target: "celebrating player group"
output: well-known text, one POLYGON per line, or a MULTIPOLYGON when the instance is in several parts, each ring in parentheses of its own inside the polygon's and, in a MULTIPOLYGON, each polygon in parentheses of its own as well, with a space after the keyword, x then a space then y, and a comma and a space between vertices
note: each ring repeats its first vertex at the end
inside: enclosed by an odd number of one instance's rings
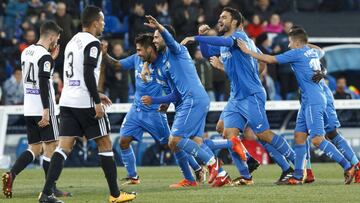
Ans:
POLYGON ((135 155, 131 145, 132 140, 141 141, 144 132, 149 133, 163 148, 168 149, 174 154, 183 176, 179 182, 170 184, 169 188, 194 187, 206 181, 213 187, 248 185, 255 184, 251 173, 259 166, 259 162, 250 156, 239 137, 240 132, 252 131, 283 171, 276 184, 297 185, 314 182, 315 178, 311 169, 309 149, 311 143, 340 165, 344 171, 344 184, 350 184, 355 177, 355 183, 360 183, 360 163, 350 146, 338 130, 340 124, 337 118, 332 94, 324 80, 326 71, 319 61, 325 53, 318 47, 308 43, 308 35, 302 27, 294 26, 289 33, 289 51, 275 56, 262 54, 243 30, 244 20, 239 10, 228 7, 224 8, 218 20, 218 30, 221 36, 206 36, 211 28, 207 25, 200 25, 199 35, 187 37, 180 43, 175 40, 176 32, 170 25, 161 25, 153 16, 147 16, 143 25, 153 29, 155 33, 139 33, 135 40, 136 53, 124 59, 116 60, 109 56, 97 37, 104 31, 104 15, 100 8, 93 6, 87 6, 82 13, 82 31, 73 36, 65 48, 64 71, 64 86, 60 100, 60 113, 58 117, 52 82, 53 65, 59 50, 57 43, 62 30, 54 21, 47 21, 41 25, 39 42, 23 50, 21 57, 25 98, 24 109, 29 145, 28 150, 22 153, 9 172, 4 173, 2 177, 4 195, 8 198, 12 198, 12 189, 15 178, 30 163, 43 152, 43 165, 46 181, 38 199, 39 203, 61 203, 58 197, 71 196, 71 193, 60 191, 54 183, 59 179, 65 161, 72 150, 76 137, 85 137, 96 142, 102 167, 110 192, 108 202, 113 203, 135 200, 137 193, 120 191, 117 181, 117 171, 110 136, 110 124, 104 106, 112 105, 109 97, 97 91, 102 61, 111 61, 116 69, 134 69, 136 90, 134 101, 122 124, 120 131, 120 142, 121 156, 127 172, 124 184, 141 184, 136 165, 135 155), (271 131, 265 109, 266 93, 259 76, 268 63, 290 64, 298 82, 301 95, 301 107, 298 112, 294 134, 295 145, 292 149, 283 137, 271 131), (230 97, 219 119, 217 128, 219 133, 223 135, 223 140, 203 139, 206 116, 209 109, 210 100, 197 74, 195 66, 185 44, 198 42, 203 56, 209 59, 211 64, 216 68, 224 71, 231 83, 230 97), (240 176, 232 180, 222 166, 222 162, 212 153, 218 149, 228 149, 240 176), (166 111, 170 103, 174 104, 176 113, 171 129, 168 123, 166 111), (208 170, 209 178, 205 177, 208 170))

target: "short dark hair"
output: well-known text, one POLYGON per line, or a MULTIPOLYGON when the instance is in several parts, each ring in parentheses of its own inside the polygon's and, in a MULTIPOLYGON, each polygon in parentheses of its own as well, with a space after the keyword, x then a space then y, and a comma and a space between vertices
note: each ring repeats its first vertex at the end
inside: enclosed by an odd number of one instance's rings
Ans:
POLYGON ((81 22, 83 27, 90 27, 93 22, 99 20, 100 16, 101 8, 94 6, 90 5, 85 8, 81 16, 81 22))
POLYGON ((306 32, 302 27, 298 26, 296 27, 291 29, 288 35, 289 35, 289 37, 293 38, 300 41, 301 42, 305 44, 309 43, 308 42, 308 36, 306 32))
POLYGON ((135 39, 135 44, 139 44, 144 47, 146 48, 151 47, 155 50, 156 50, 156 48, 153 42, 154 36, 153 38, 153 34, 149 33, 141 33, 143 34, 138 34, 136 38, 135 39))
POLYGON ((174 28, 170 25, 167 24, 163 26, 166 28, 164 29, 168 30, 168 32, 174 37, 172 38, 176 38, 176 32, 174 28))
POLYGON ((40 31, 40 35, 47 35, 51 32, 53 32, 57 34, 60 34, 63 30, 56 22, 52 20, 48 20, 41 24, 40 31))
POLYGON ((224 12, 225 11, 230 13, 231 17, 235 20, 237 20, 237 26, 239 26, 239 25, 244 23, 244 19, 242 15, 238 10, 231 7, 226 7, 224 8, 223 8, 222 12, 224 12))

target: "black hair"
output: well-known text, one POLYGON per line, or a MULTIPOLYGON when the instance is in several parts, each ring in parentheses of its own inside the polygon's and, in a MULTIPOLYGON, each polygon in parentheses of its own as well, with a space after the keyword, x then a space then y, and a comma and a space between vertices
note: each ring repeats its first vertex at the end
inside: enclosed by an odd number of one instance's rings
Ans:
POLYGON ((239 26, 239 25, 244 23, 244 18, 240 12, 238 10, 231 7, 226 7, 221 11, 223 12, 225 11, 230 13, 231 16, 233 20, 237 20, 237 26, 239 26))
POLYGON ((100 16, 101 8, 94 6, 90 5, 85 8, 81 16, 81 22, 83 27, 90 27, 93 22, 99 20, 100 16))
POLYGON ((45 22, 41 24, 40 31, 40 35, 47 35, 51 32, 53 32, 57 34, 59 34, 64 30, 54 21, 52 20, 49 20, 45 21, 45 22))
POLYGON ((289 37, 293 38, 298 40, 304 44, 307 44, 308 42, 308 36, 306 32, 302 27, 298 26, 293 26, 290 31, 288 35, 289 35, 289 37))
POLYGON ((156 49, 156 48, 154 44, 153 43, 153 39, 154 39, 152 34, 150 33, 144 33, 137 35, 137 37, 135 39, 135 44, 139 44, 145 48, 152 47, 155 51, 156 49))

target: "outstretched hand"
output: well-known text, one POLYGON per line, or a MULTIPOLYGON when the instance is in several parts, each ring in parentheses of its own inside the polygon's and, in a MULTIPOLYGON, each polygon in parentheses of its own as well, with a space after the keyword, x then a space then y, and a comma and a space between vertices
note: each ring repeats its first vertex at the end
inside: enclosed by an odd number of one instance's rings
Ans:
POLYGON ((146 15, 145 18, 147 19, 148 23, 145 22, 144 25, 149 27, 153 29, 158 29, 156 30, 163 31, 164 29, 164 28, 154 17, 150 15, 146 15))
POLYGON ((246 54, 250 54, 250 51, 247 46, 245 42, 245 41, 238 39, 237 42, 238 47, 246 54))
POLYGON ((219 70, 224 71, 224 66, 219 57, 213 56, 209 59, 211 65, 215 68, 219 70))
POLYGON ((183 40, 182 40, 180 44, 183 45, 185 45, 190 42, 194 42, 195 40, 196 39, 192 36, 193 37, 187 37, 183 40))

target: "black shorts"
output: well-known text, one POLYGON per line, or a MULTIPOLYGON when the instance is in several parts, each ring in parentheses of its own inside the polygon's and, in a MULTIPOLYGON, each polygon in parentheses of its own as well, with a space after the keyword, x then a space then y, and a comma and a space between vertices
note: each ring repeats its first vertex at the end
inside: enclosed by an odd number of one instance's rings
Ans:
POLYGON ((58 121, 56 116, 50 116, 50 120, 49 122, 50 124, 43 128, 39 127, 38 123, 42 118, 42 116, 25 116, 25 119, 27 131, 28 144, 34 144, 42 142, 49 142, 53 141, 58 140, 59 132, 58 121))
POLYGON ((84 136, 88 139, 95 139, 104 136, 108 135, 110 132, 110 124, 106 113, 103 118, 99 119, 99 120, 95 118, 96 113, 94 108, 80 108, 64 107, 60 107, 60 136, 73 136, 80 137, 84 136))

